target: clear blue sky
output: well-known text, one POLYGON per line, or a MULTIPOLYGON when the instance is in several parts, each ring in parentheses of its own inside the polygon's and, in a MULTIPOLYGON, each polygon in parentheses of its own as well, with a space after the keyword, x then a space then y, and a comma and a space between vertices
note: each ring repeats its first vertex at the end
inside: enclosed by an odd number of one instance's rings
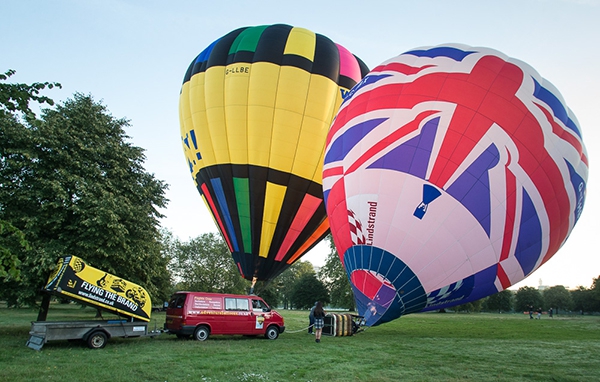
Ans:
MULTIPOLYGON (((10 79, 15 82, 57 81, 64 88, 46 93, 56 100, 66 100, 75 92, 88 93, 104 103, 115 117, 130 119, 132 126, 127 131, 133 144, 146 150, 146 169, 171 186, 167 194, 170 201, 162 224, 184 240, 216 229, 194 186, 185 162, 179 137, 178 96, 184 73, 192 59, 211 42, 230 31, 242 26, 281 23, 304 27, 325 35, 348 48, 372 68, 387 59, 414 48, 450 42, 489 47, 526 62, 557 87, 579 120, 590 160, 587 201, 582 216, 566 244, 550 261, 517 286, 538 286, 540 278, 544 285, 591 286, 592 278, 600 276, 600 252, 596 239, 600 234, 600 212, 596 155, 600 150, 600 138, 596 114, 600 106, 600 0, 504 0, 412 1, 390 0, 377 1, 255 1, 57 0, 3 0, 0 15, 0 34, 3 40, 0 52, 0 72, 15 68, 17 74, 10 79)), ((321 265, 328 246, 321 244, 304 258, 321 265)))

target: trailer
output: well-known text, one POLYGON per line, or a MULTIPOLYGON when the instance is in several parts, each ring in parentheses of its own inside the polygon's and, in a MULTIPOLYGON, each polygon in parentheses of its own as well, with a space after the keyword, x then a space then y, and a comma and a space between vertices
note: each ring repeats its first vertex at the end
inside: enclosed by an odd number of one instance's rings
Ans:
POLYGON ((36 350, 41 350, 45 343, 56 340, 83 340, 91 349, 99 349, 104 347, 109 339, 113 337, 119 337, 126 338, 148 336, 152 337, 162 334, 160 330, 148 330, 152 306, 148 293, 138 285, 87 265, 83 260, 75 256, 68 256, 59 260, 56 269, 49 278, 44 290, 44 297, 37 321, 33 321, 27 346, 36 350), (51 296, 69 299, 94 308, 116 314, 120 319, 112 320, 57 321, 46 321, 51 296))
POLYGON ((83 340, 90 349, 99 349, 104 347, 109 339, 113 337, 120 337, 127 338, 145 336, 155 336, 161 333, 157 331, 148 331, 148 322, 128 322, 124 320, 108 320, 90 321, 38 321, 32 322, 32 326, 29 333, 30 337, 26 346, 36 350, 41 350, 45 343, 49 341, 62 340, 83 340))

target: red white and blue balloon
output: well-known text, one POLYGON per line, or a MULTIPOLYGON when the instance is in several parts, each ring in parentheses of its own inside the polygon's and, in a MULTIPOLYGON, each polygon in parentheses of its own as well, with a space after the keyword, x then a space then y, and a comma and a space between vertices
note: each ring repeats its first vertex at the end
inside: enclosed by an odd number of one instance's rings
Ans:
POLYGON ((556 88, 526 64, 491 49, 451 44, 408 51, 379 65, 353 88, 341 107, 327 137, 323 174, 324 195, 334 241, 351 282, 359 312, 370 326, 384 323, 409 313, 439 309, 474 301, 503 290, 525 278, 552 257, 565 242, 581 214, 585 199, 588 170, 588 160, 578 122, 556 88))

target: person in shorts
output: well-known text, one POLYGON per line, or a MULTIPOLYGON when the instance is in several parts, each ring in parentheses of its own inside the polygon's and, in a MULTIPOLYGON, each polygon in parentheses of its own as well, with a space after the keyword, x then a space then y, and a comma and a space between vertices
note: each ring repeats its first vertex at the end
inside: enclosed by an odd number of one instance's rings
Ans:
POLYGON ((314 326, 313 326, 315 334, 315 342, 320 343, 321 336, 322 334, 322 330, 324 326, 324 318, 326 314, 323 308, 322 302, 318 301, 314 311, 314 326))

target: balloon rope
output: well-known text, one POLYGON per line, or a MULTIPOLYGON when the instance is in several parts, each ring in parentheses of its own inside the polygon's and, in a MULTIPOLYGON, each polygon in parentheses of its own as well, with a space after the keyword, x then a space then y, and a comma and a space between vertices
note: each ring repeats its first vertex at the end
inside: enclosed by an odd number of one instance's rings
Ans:
MULTIPOLYGON (((314 325, 310 325, 306 327, 301 329, 292 331, 287 330, 283 333, 296 333, 307 330, 314 325)), ((356 332, 356 333, 361 332, 367 331, 366 330, 371 327, 364 327, 363 329, 362 325, 356 332)))
POLYGON ((310 325, 306 327, 298 330, 293 331, 289 331, 287 330, 283 333, 295 333, 300 332, 306 330, 307 330, 314 325, 310 325))

